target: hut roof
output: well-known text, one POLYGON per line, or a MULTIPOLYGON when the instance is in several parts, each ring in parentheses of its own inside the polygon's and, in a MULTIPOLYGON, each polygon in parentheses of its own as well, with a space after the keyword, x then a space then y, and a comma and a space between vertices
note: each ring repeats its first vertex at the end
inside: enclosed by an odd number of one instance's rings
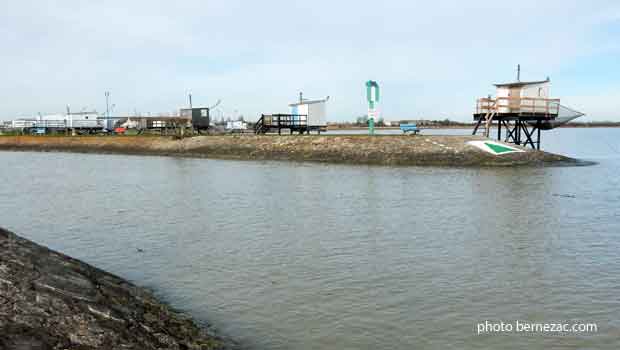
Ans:
POLYGON ((532 85, 537 85, 547 83, 551 82, 550 81, 549 77, 545 80, 541 81, 536 81, 522 82, 518 81, 518 82, 507 83, 493 84, 497 87, 506 87, 510 88, 515 87, 522 87, 532 85))
POLYGON ((291 107, 309 104, 323 103, 328 101, 329 100, 329 96, 324 99, 314 100, 305 100, 305 98, 302 102, 298 102, 289 104, 289 107, 291 107))

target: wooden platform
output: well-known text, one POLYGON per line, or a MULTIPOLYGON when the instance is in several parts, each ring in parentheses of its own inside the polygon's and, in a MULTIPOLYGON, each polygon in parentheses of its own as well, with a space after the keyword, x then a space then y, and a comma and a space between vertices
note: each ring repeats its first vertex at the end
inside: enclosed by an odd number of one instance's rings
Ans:
POLYGON ((257 134, 263 134, 277 131, 279 135, 284 130, 288 130, 290 134, 297 133, 301 134, 308 133, 311 131, 316 131, 319 135, 322 131, 326 131, 326 126, 309 125, 307 115, 287 114, 274 114, 266 115, 264 113, 254 126, 254 132, 257 134))

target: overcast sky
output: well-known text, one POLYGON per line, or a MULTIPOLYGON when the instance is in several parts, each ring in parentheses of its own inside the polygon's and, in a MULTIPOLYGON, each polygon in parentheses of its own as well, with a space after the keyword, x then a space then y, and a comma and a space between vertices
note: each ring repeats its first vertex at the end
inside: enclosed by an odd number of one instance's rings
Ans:
POLYGON ((377 80, 382 88, 382 114, 387 119, 444 119, 469 120, 477 98, 494 92, 491 83, 515 80, 517 63, 522 65, 522 80, 552 78, 552 96, 561 98, 564 104, 586 113, 591 120, 620 120, 620 1, 528 1, 441 1, 386 0, 380 1, 291 0, 107 1, 32 1, 2 0, 0 4, 0 68, 1 118, 63 112, 68 103, 73 110, 90 109, 105 110, 104 91, 110 91, 117 114, 173 111, 185 105, 188 91, 194 95, 194 105, 210 105, 222 98, 222 109, 231 115, 237 111, 251 121, 261 113, 284 113, 302 90, 307 98, 331 97, 328 107, 329 120, 347 120, 366 113, 364 82, 369 79, 377 80))

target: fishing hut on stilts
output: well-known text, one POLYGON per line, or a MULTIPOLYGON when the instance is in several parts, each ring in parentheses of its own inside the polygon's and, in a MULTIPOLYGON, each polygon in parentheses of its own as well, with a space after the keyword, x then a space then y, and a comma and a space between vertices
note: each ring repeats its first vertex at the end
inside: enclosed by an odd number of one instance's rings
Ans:
POLYGON ((550 79, 539 81, 520 81, 520 66, 518 66, 517 81, 509 83, 495 84, 496 90, 496 97, 478 98, 474 115, 475 127, 473 131, 473 135, 481 133, 486 137, 490 137, 490 131, 495 125, 497 129, 497 140, 524 146, 530 146, 535 149, 540 149, 541 139, 541 131, 550 130, 584 115, 584 114, 564 106, 560 104, 560 99, 550 97, 550 79))

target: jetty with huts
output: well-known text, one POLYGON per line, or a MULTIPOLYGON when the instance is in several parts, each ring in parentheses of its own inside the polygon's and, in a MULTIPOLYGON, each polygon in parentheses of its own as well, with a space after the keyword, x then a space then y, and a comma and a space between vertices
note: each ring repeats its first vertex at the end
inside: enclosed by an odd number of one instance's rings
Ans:
POLYGON ((485 137, 489 137, 491 129, 495 126, 497 129, 496 134, 497 140, 519 145, 530 146, 535 149, 540 149, 541 141, 541 131, 554 129, 584 115, 584 114, 562 105, 560 99, 551 97, 550 88, 551 82, 549 78, 539 81, 521 81, 520 76, 521 69, 519 65, 516 82, 494 84, 496 88, 496 96, 477 99, 476 110, 473 117, 476 124, 473 132, 475 136, 480 130, 485 137))

